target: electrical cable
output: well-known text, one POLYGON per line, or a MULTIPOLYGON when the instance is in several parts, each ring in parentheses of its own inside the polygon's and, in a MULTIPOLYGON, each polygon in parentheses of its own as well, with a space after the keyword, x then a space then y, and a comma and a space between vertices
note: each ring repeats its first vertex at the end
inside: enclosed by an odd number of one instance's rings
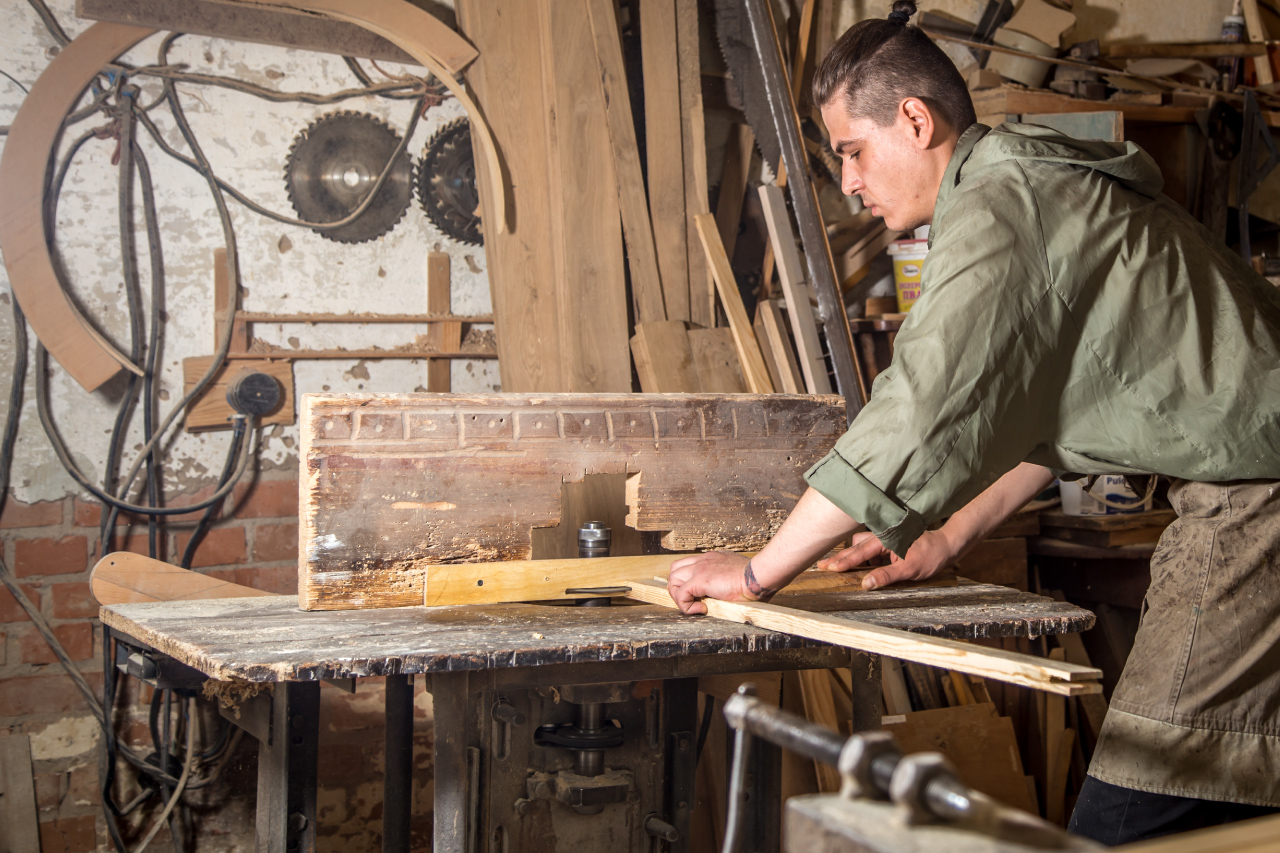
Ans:
MULTIPOLYGON (((114 816, 124 817, 142 803, 144 794, 149 794, 150 789, 146 789, 128 805, 122 808, 115 803, 111 789, 115 776, 117 739, 112 733, 102 739, 104 760, 99 763, 99 777, 100 795, 103 805, 104 820, 117 853, 128 853, 114 816)), ((113 721, 118 673, 113 660, 113 644, 109 627, 102 625, 103 671, 104 676, 103 695, 104 716, 109 723, 113 721)))
POLYGON ((66 46, 71 40, 47 5, 41 0, 28 0, 29 5, 33 8, 45 25, 50 34, 59 46, 66 46))
MULTIPOLYGON (((278 213, 252 200, 242 192, 219 177, 214 176, 217 186, 246 208, 259 215, 280 223, 315 230, 330 230, 340 228, 351 223, 364 213, 373 202, 377 193, 395 168, 395 162, 407 148, 427 100, 420 99, 403 137, 364 199, 351 213, 341 219, 328 222, 309 222, 296 217, 278 213)), ((201 171, 200 164, 183 155, 167 143, 159 129, 144 112, 138 117, 158 147, 172 158, 197 171, 201 171)))
POLYGON ((704 703, 704 710, 696 743, 695 758, 695 767, 700 760, 711 726, 714 714, 714 699, 711 695, 707 694, 704 703))
MULTIPOLYGON (((185 548, 180 565, 185 569, 190 569, 196 549, 207 532, 219 507, 211 504, 204 512, 196 528, 193 532, 185 548)), ((246 418, 238 413, 234 419, 233 426, 232 449, 229 450, 227 458, 217 484, 218 489, 223 487, 231 476, 231 464, 240 442, 244 439, 246 418)))
POLYGON ((352 56, 343 56, 343 60, 357 80, 366 88, 374 86, 372 79, 359 64, 357 59, 352 56))
POLYGON ((194 743, 198 726, 198 715, 194 712, 195 698, 187 700, 190 709, 186 740, 186 753, 183 768, 172 795, 168 799, 164 809, 134 853, 142 853, 162 827, 167 821, 171 812, 181 797, 191 773, 192 767, 195 762, 196 752, 194 743))
POLYGON ((399 79, 380 83, 369 82, 365 87, 356 89, 345 89, 326 94, 298 91, 284 91, 267 88, 234 78, 179 70, 186 65, 161 65, 132 68, 115 65, 111 66, 130 76, 145 76, 182 82, 226 88, 276 103, 296 102, 314 105, 329 105, 350 99, 369 96, 394 97, 405 100, 431 95, 443 99, 448 95, 447 90, 434 90, 418 77, 413 84, 399 79))

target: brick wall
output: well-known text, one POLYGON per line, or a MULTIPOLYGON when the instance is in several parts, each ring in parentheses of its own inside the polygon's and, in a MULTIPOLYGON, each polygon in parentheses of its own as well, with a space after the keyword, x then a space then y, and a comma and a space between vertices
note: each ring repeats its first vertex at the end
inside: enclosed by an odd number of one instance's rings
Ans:
MULTIPOLYGON (((43 852, 111 851, 101 813, 98 777, 99 728, 86 703, 15 599, 0 585, 0 733, 30 734, 43 852)), ((28 597, 37 606, 72 659, 101 699, 101 631, 87 580, 99 550, 99 504, 70 498, 28 505, 8 499, 0 516, 0 548, 28 597)), ((381 679, 365 679, 355 695, 323 688, 319 807, 321 851, 376 851, 380 846, 383 709, 381 679)), ((207 534, 193 560, 194 570, 260 589, 285 594, 296 593, 297 484, 295 479, 263 479, 236 487, 233 504, 207 534)), ((199 851, 251 851, 257 746, 246 736, 237 749, 220 784, 191 795, 199 851)), ((144 755, 152 749, 146 721, 152 691, 126 678, 115 728, 144 755)), ((430 726, 419 725, 416 734, 415 848, 430 849, 430 726)), ((161 558, 178 563, 196 522, 195 516, 180 516, 161 525, 161 558)), ((124 516, 116 528, 115 549, 149 553, 146 523, 124 516)), ((416 715, 429 720, 429 697, 418 683, 416 715)), ((148 826, 156 811, 145 806, 133 817, 148 826)), ((151 849, 172 849, 165 830, 152 842, 151 849)), ((119 788, 116 801, 127 801, 138 789, 119 788)), ((208 709, 209 730, 216 722, 208 709)), ((125 832, 137 844, 136 832, 125 832)))

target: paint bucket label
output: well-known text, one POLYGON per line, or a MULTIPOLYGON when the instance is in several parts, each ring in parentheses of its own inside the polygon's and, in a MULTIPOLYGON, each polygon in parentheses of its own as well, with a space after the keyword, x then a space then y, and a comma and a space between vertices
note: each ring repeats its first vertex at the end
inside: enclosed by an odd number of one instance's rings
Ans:
POLYGON ((920 294, 923 266, 927 253, 927 240, 903 240, 892 243, 887 250, 892 257, 899 313, 907 313, 920 294))

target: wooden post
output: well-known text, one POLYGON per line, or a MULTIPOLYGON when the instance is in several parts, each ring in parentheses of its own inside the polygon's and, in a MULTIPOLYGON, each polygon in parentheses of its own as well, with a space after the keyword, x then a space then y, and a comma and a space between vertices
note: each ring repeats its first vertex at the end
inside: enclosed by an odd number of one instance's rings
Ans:
MULTIPOLYGON (((430 252, 427 257, 427 313, 431 315, 451 315, 451 271, 449 254, 441 252, 430 252)), ((461 323, 457 322, 433 323, 428 332, 428 343, 439 352, 458 352, 461 347, 461 323)), ((428 392, 451 392, 450 358, 428 359, 428 392)))
MULTIPOLYGON (((225 328, 224 317, 230 300, 234 299, 239 304, 239 294, 232 291, 225 247, 214 250, 214 344, 215 350, 222 338, 225 328)), ((229 353, 242 353, 248 350, 247 327, 245 323, 237 321, 232 335, 229 353)))

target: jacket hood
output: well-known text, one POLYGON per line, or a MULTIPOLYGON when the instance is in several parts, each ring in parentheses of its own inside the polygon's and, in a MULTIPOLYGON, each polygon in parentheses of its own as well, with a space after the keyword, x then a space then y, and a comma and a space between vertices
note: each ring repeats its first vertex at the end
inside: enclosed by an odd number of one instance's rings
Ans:
POLYGON ((1158 196, 1163 186, 1163 177, 1153 158, 1132 142, 1116 143, 1091 140, 1078 140, 1046 127, 1030 124, 1003 124, 988 132, 971 150, 965 169, 1011 160, 1044 162, 1084 167, 1104 174, 1132 190, 1151 198, 1158 196))

